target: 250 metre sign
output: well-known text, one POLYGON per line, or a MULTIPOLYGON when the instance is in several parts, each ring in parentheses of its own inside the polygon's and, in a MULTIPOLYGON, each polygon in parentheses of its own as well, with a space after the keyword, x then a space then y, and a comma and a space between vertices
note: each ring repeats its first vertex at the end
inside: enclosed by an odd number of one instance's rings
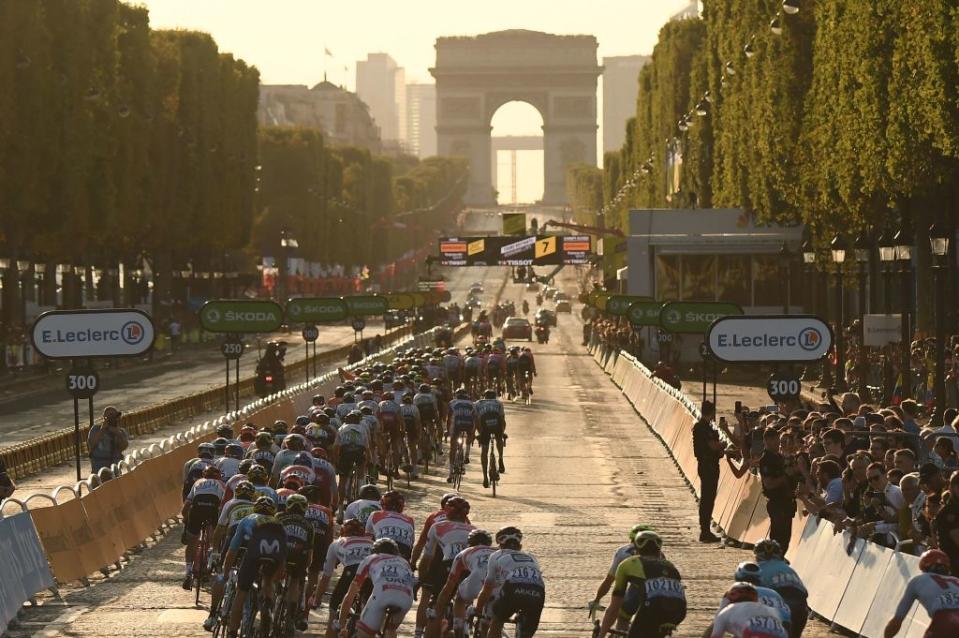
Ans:
POLYGON ((138 356, 150 350, 156 337, 152 319, 144 312, 133 309, 103 309, 99 310, 87 310, 51 311, 41 314, 36 320, 31 331, 31 337, 34 348, 43 356, 52 359, 138 356))
POLYGON ((833 336, 830 326, 820 318, 812 316, 775 316, 754 315, 750 316, 726 317, 717 320, 711 325, 707 334, 707 343, 711 352, 719 360, 731 363, 800 362, 816 361, 826 356, 832 346, 833 336))

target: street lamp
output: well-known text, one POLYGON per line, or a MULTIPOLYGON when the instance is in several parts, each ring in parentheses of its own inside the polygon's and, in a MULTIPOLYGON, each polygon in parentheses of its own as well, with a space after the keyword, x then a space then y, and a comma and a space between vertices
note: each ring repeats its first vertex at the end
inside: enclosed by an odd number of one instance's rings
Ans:
POLYGON ((786 242, 783 242, 779 253, 781 266, 785 274, 785 292, 783 310, 784 315, 789 315, 791 303, 791 258, 792 256, 789 250, 786 242))
POLYGON ((858 307, 860 318, 860 345, 864 345, 862 341, 864 337, 864 321, 867 310, 868 302, 867 289, 871 243, 866 233, 860 233, 857 237, 854 244, 854 252, 856 261, 859 266, 859 282, 858 307))
POLYGON ((879 238, 879 247, 878 247, 880 259, 883 269, 883 290, 884 310, 887 315, 892 313, 891 273, 892 265, 896 258, 895 241, 890 232, 886 229, 879 238))
POLYGON ((929 230, 929 236, 934 263, 933 269, 935 288, 935 364, 934 391, 935 409, 932 415, 932 427, 937 428, 943 426, 943 413, 946 406, 945 377, 945 284, 946 258, 949 252, 950 239, 948 233, 942 228, 934 223, 929 230))
POLYGON ((847 248, 845 240, 840 235, 836 235, 830 243, 830 248, 832 261, 836 266, 836 302, 837 318, 836 341, 836 359, 835 386, 838 391, 843 391, 847 389, 845 374, 844 329, 845 320, 842 268, 846 258, 847 248))
POLYGON ((281 239, 280 243, 282 250, 281 262, 279 272, 279 299, 283 304, 287 300, 289 283, 288 281, 289 267, 289 259, 294 249, 298 248, 298 242, 289 230, 285 229, 281 231, 281 239))
POLYGON ((903 380, 902 399, 910 398, 912 378, 911 367, 911 332, 910 328, 911 310, 911 280, 912 237, 907 229, 903 228, 898 231, 894 237, 896 257, 901 266, 902 304, 901 327, 901 371, 903 380))

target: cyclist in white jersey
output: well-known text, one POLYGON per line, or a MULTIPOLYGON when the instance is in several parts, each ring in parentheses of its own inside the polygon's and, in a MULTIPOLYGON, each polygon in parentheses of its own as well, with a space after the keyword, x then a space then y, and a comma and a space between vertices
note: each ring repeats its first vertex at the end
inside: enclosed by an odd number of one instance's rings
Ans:
POLYGON ((411 517, 403 513, 405 506, 405 497, 399 492, 394 490, 384 494, 380 502, 382 510, 371 512, 366 522, 366 533, 375 540, 386 538, 393 540, 397 545, 400 556, 410 561, 415 537, 415 523, 411 517))
POLYGON ((378 488, 370 483, 361 487, 358 494, 359 498, 348 505, 345 510, 343 517, 357 519, 365 527, 369 517, 373 512, 381 510, 381 494, 378 488))
POLYGON ((433 608, 431 633, 438 633, 440 622, 445 616, 446 607, 455 594, 455 600, 453 608, 453 632, 463 631, 468 605, 480 594, 487 572, 489 558, 496 551, 492 546, 492 537, 486 530, 473 529, 468 536, 468 547, 455 556, 445 587, 438 596, 433 608))
POLYGON ((220 479, 220 470, 214 466, 209 466, 203 470, 202 477, 194 483, 183 505, 181 513, 185 522, 183 534, 181 540, 186 547, 185 556, 185 578, 183 582, 183 588, 188 591, 192 588, 193 583, 192 578, 193 558, 196 552, 196 544, 204 526, 210 526, 211 532, 216 523, 220 507, 226 494, 226 486, 220 479))
POLYGON ((918 601, 931 618, 931 622, 925 634, 925 638, 954 638, 959 635, 959 579, 950 575, 950 559, 943 551, 935 549, 927 551, 921 556, 919 566, 922 573, 911 578, 907 585, 893 616, 885 627, 884 638, 892 638, 898 634, 903 621, 909 614, 915 601, 918 601))
POLYGON ((337 566, 343 564, 343 572, 330 596, 330 615, 326 637, 333 638, 338 631, 337 614, 341 603, 361 563, 372 551, 372 540, 366 536, 364 526, 356 519, 347 519, 340 528, 341 537, 334 541, 328 548, 323 572, 310 602, 312 608, 318 607, 337 566))
POLYGON ((360 614, 356 627, 356 637, 361 638, 370 638, 382 631, 387 638, 395 638, 397 629, 413 604, 413 591, 415 580, 412 569, 406 559, 399 555, 398 547, 392 539, 382 538, 373 543, 372 552, 359 566, 355 577, 341 606, 340 615, 341 638, 348 638, 349 634, 346 623, 355 598, 367 580, 372 584, 372 591, 360 614))
POLYGON ((545 586, 541 570, 535 558, 530 554, 522 551, 522 533, 517 527, 509 526, 499 530, 495 537, 500 549, 490 556, 484 584, 476 604, 477 610, 485 610, 488 603, 490 621, 487 636, 501 636, 503 624, 515 614, 522 615, 522 634, 516 638, 531 638, 537 630, 545 601, 545 586))
POLYGON ((730 604, 718 612, 712 624, 710 638, 721 638, 728 634, 736 638, 787 638, 787 633, 776 610, 761 603, 756 589, 751 583, 741 582, 733 585, 726 593, 724 597, 730 604))

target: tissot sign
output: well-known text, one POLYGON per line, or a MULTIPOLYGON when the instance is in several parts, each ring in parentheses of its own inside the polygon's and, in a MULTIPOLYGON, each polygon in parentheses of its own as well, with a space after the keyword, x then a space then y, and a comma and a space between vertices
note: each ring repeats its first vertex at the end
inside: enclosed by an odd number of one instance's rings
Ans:
POLYGON ((723 317, 711 325, 707 334, 707 342, 710 350, 715 357, 723 361, 732 363, 743 362, 812 362, 823 358, 829 351, 832 345, 832 331, 824 321, 814 316, 756 316, 723 317))
POLYGON ((54 311, 44 313, 38 317, 33 326, 31 336, 34 348, 42 355, 50 359, 136 356, 147 352, 153 345, 155 333, 152 321, 146 313, 133 309, 106 309, 100 310, 54 311))

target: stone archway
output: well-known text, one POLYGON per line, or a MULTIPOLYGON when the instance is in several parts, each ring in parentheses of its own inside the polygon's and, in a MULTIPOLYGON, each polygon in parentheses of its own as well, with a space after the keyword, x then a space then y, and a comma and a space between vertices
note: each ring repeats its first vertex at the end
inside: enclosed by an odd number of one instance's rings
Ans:
POLYGON ((597 79, 603 70, 596 62, 597 42, 593 36, 560 36, 524 30, 511 30, 470 37, 440 37, 436 43, 436 66, 430 70, 436 81, 437 111, 437 148, 440 155, 467 157, 472 172, 466 202, 472 205, 495 205, 491 167, 491 120, 497 109, 508 101, 528 102, 540 112, 543 122, 545 204, 566 204, 565 177, 567 165, 577 162, 596 164, 597 100, 597 79))

